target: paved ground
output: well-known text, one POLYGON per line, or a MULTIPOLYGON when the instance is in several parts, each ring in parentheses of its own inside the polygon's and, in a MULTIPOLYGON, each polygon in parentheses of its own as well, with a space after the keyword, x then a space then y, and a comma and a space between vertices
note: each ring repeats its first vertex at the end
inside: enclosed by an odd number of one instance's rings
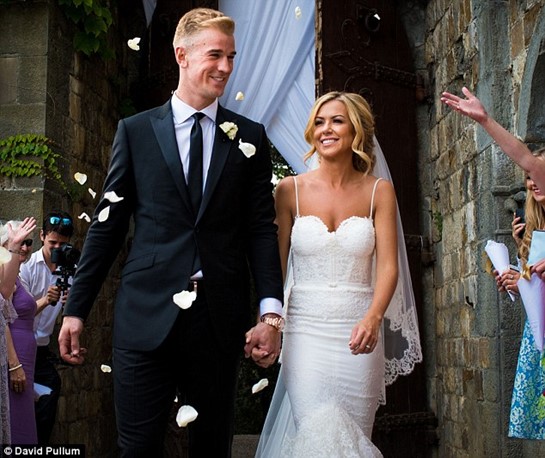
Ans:
POLYGON ((259 439, 259 435, 235 435, 233 440, 232 455, 233 458, 254 458, 257 445, 259 439))

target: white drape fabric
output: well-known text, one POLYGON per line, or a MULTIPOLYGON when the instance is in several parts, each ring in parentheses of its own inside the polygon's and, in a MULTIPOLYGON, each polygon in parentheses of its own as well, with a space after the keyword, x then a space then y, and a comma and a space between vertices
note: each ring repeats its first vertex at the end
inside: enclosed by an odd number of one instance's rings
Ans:
POLYGON ((314 26, 315 0, 219 0, 219 9, 236 21, 235 38, 237 52, 234 69, 224 94, 220 101, 223 106, 263 124, 270 139, 280 153, 298 174, 307 170, 302 157, 311 148, 304 139, 304 131, 310 110, 315 98, 315 31, 314 26), (244 100, 236 101, 237 92, 244 93, 244 100))

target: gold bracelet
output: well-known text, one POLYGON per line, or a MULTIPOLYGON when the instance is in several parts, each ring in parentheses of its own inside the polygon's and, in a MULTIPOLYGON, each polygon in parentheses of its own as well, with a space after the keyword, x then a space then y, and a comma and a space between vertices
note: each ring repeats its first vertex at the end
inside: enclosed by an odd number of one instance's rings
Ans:
POLYGON ((15 366, 8 369, 8 372, 11 372, 16 370, 22 367, 23 366, 22 363, 19 363, 19 364, 15 366))

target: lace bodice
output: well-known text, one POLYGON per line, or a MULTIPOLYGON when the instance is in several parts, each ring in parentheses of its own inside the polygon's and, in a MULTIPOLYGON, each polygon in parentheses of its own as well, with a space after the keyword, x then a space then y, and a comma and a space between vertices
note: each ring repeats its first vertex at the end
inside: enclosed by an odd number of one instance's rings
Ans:
POLYGON ((372 264, 372 257, 375 246, 375 233, 371 218, 353 216, 343 221, 334 232, 329 232, 327 227, 319 217, 309 215, 297 217, 292 230, 291 243, 293 254, 293 272, 295 285, 303 285, 307 283, 318 284, 334 287, 338 284, 354 283, 363 286, 371 286, 372 264))

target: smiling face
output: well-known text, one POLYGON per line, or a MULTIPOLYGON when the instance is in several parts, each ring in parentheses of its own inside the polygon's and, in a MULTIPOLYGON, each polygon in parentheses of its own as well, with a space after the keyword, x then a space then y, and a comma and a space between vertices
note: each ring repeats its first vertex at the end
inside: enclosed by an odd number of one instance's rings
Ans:
POLYGON ((342 154, 352 155, 352 145, 354 138, 354 130, 349 118, 345 104, 338 100, 332 100, 322 105, 314 120, 314 131, 313 135, 314 145, 317 151, 321 157, 327 157, 342 154))
POLYGON ((194 35, 185 47, 180 45, 175 48, 175 52, 180 71, 180 77, 177 94, 184 102, 198 110, 210 105, 214 100, 222 95, 233 69, 234 58, 236 53, 234 37, 213 27, 205 29, 194 35))

